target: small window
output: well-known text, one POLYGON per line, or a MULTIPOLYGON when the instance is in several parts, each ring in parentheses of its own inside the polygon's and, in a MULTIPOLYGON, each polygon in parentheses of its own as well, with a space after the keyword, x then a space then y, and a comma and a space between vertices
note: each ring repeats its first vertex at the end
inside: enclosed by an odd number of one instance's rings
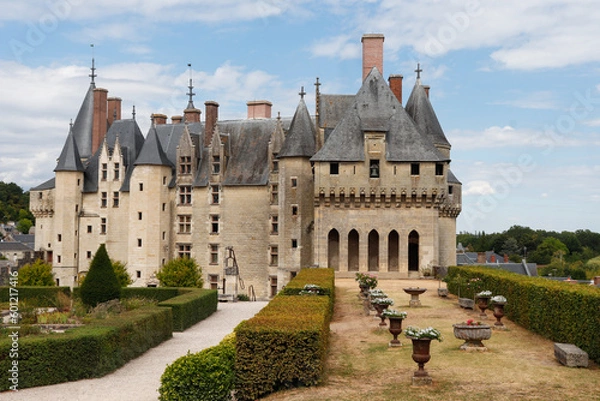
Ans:
POLYGON ((108 167, 107 163, 102 163, 101 168, 101 178, 103 181, 107 180, 108 168, 108 167))
POLYGON ((420 173, 420 164, 418 163, 411 163, 411 175, 419 175, 420 173))
POLYGON ((218 185, 212 185, 211 188, 211 200, 212 204, 219 204, 220 200, 219 187, 218 185))
POLYGON ((295 249, 298 247, 298 240, 296 239, 292 239, 291 242, 291 246, 294 250, 295 249))
POLYGON ((93 226, 89 225, 87 227, 87 233, 92 233, 92 227, 93 226))
POLYGON ((296 205, 292 205, 292 215, 294 216, 298 215, 298 206, 296 205))
POLYGON ((43 197, 43 193, 42 192, 38 192, 38 199, 42 199, 43 197))
POLYGON ((272 184, 271 189, 271 204, 277 204, 278 202, 278 185, 276 184, 272 184))
POLYGON ((91 251, 87 251, 86 254, 87 259, 91 259, 92 257, 92 253, 91 251))
POLYGON ((107 206, 107 192, 101 192, 101 206, 102 208, 106 208, 107 206))
POLYGON ((369 171, 369 177, 372 178, 379 178, 380 174, 380 164, 378 159, 373 159, 375 160, 370 160, 369 171))
POLYGON ((162 184, 164 187, 167 183, 167 177, 165 176, 163 176, 162 180, 162 184))
POLYGON ((179 244, 178 247, 178 256, 181 258, 190 258, 191 256, 191 244, 179 244))
POLYGON ((139 191, 142 192, 143 190, 143 183, 139 183, 139 191))
POLYGON ((114 176, 114 180, 119 180, 120 178, 120 164, 118 163, 114 163, 114 170, 113 174, 114 176))
POLYGON ((61 255, 57 255, 57 263, 61 263, 61 255))
POLYGON ((221 156, 213 156, 212 163, 212 173, 215 174, 219 174, 221 170, 220 157, 221 156))
POLYGON ((180 159, 180 174, 191 174, 191 156, 181 156, 180 159))
POLYGON ((279 168, 278 162, 279 161, 275 160, 273 162, 273 173, 278 172, 279 168))
POLYGON ((166 209, 166 203, 162 203, 162 211, 164 212, 166 209))
POLYGON ((450 185, 448 187, 448 192, 451 196, 453 193, 453 187, 454 186, 450 185))
POLYGON ((61 242, 62 240, 62 235, 60 234, 58 234, 57 237, 58 242, 61 242))
POLYGON ((212 290, 217 290, 218 288, 218 284, 219 276, 216 274, 209 274, 209 278, 210 288, 212 290))
POLYGON ((106 234, 107 220, 106 218, 101 218, 100 233, 102 234, 106 234))
POLYGON ((277 215, 273 215, 272 217, 271 215, 271 234, 278 234, 278 217, 277 215))
POLYGON ((336 163, 332 162, 331 164, 330 162, 330 175, 338 175, 339 173, 339 163, 335 162, 336 163))
POLYGON ((291 186, 293 187, 297 187, 297 178, 293 177, 295 178, 291 178, 291 186))
POLYGON ((138 220, 142 220, 143 215, 142 212, 138 212, 138 220))
POLYGON ((212 215, 210 216, 211 220, 211 232, 212 234, 216 234, 219 233, 219 215, 212 215))
POLYGON ((142 247, 142 240, 143 239, 139 238, 137 240, 137 245, 138 247, 142 247))
POLYGON ((182 205, 187 205, 191 204, 192 194, 192 187, 190 186, 180 186, 179 189, 179 203, 182 205))
POLYGON ((183 234, 187 234, 191 233, 191 215, 180 215, 179 218, 179 233, 183 234))
POLYGON ((435 168, 435 175, 438 176, 442 176, 444 173, 444 165, 441 163, 436 163, 435 168))
POLYGON ((278 247, 274 245, 270 247, 270 265, 272 266, 276 266, 278 263, 278 247))
POLYGON ((219 250, 219 246, 215 244, 211 244, 210 247, 210 264, 218 264, 219 260, 218 259, 219 250))
POLYGON ((142 272, 140 270, 136 270, 136 278, 141 278, 142 276, 142 272))
POLYGON ((113 191, 113 207, 119 207, 119 192, 115 191, 114 193, 113 191))

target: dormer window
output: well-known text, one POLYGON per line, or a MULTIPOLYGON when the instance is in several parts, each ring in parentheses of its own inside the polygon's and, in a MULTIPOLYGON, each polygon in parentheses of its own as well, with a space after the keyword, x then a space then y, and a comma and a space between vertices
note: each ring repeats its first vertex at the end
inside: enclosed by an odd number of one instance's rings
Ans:
POLYGON ((108 164, 106 163, 102 163, 101 168, 101 180, 103 180, 103 181, 107 180, 108 168, 108 164))
POLYGON ((191 156, 181 156, 180 159, 180 174, 191 174, 191 156))
POLYGON ((215 174, 219 174, 221 171, 221 165, 220 156, 213 156, 212 165, 212 173, 215 174))
POLYGON ((113 176, 114 174, 114 180, 119 180, 120 178, 120 164, 118 163, 114 163, 114 171, 113 176))

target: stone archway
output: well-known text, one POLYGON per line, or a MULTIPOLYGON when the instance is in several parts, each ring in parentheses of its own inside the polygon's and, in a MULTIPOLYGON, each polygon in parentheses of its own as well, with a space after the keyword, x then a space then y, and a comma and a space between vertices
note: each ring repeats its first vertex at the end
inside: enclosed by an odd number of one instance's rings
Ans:
POLYGON ((368 271, 379 271, 379 235, 376 230, 372 230, 368 236, 368 271))
POLYGON ((348 271, 359 271, 359 235, 357 231, 353 229, 349 232, 348 237, 348 271))
POLYGON ((419 271, 419 234, 414 230, 410 232, 408 239, 408 268, 409 272, 412 271, 419 271))
POLYGON ((399 272, 399 235, 397 231, 393 230, 388 234, 388 271, 399 272))
POLYGON ((339 264, 340 242, 340 238, 339 233, 336 229, 332 229, 328 235, 328 267, 334 269, 335 271, 339 271, 339 264))

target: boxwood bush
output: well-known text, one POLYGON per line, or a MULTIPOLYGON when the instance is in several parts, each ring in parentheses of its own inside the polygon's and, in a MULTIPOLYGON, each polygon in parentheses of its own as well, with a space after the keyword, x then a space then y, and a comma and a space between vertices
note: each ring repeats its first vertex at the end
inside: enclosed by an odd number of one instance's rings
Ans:
POLYGON ((173 298, 160 302, 158 306, 164 306, 172 309, 173 323, 173 331, 183 331, 209 316, 217 310, 218 300, 217 290, 186 288, 183 294, 173 298))
POLYGON ((550 280, 539 277, 530 277, 487 267, 460 266, 450 267, 447 279, 449 292, 457 294, 460 283, 464 283, 465 279, 480 278, 482 282, 482 289, 490 290, 495 295, 504 295, 507 299, 505 313, 508 318, 518 324, 555 342, 572 343, 588 353, 589 357, 595 361, 600 363, 600 314, 600 290, 593 286, 574 284, 550 280))
MULTIPOLYGON (((28 286, 24 286, 22 287, 17 287, 17 293, 19 302, 25 301, 29 304, 35 305, 39 307, 52 307, 56 306, 58 293, 61 292, 70 297, 71 292, 69 287, 50 287, 28 286)), ((0 302, 9 302, 9 287, 0 287, 0 302)))
POLYGON ((161 377, 160 395, 159 400, 164 401, 194 400, 201 401, 230 401, 234 386, 235 336, 231 334, 225 338, 216 346, 205 349, 197 353, 182 356, 169 365, 161 377))

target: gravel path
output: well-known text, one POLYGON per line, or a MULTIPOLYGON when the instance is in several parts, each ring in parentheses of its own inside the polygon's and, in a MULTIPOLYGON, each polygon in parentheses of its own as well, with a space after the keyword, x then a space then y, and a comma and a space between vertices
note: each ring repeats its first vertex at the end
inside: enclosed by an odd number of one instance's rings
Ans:
POLYGON ((116 371, 100 378, 83 380, 41 387, 20 390, 16 392, 6 392, 0 393, 0 399, 4 401, 19 400, 72 401, 156 401, 159 395, 157 390, 160 385, 160 378, 166 367, 176 359, 189 351, 194 353, 211 346, 218 344, 224 336, 230 333, 240 322, 253 316, 267 304, 267 302, 237 302, 235 303, 219 303, 217 311, 208 318, 181 333, 173 333, 173 338, 148 351, 138 358, 131 361, 116 371))

